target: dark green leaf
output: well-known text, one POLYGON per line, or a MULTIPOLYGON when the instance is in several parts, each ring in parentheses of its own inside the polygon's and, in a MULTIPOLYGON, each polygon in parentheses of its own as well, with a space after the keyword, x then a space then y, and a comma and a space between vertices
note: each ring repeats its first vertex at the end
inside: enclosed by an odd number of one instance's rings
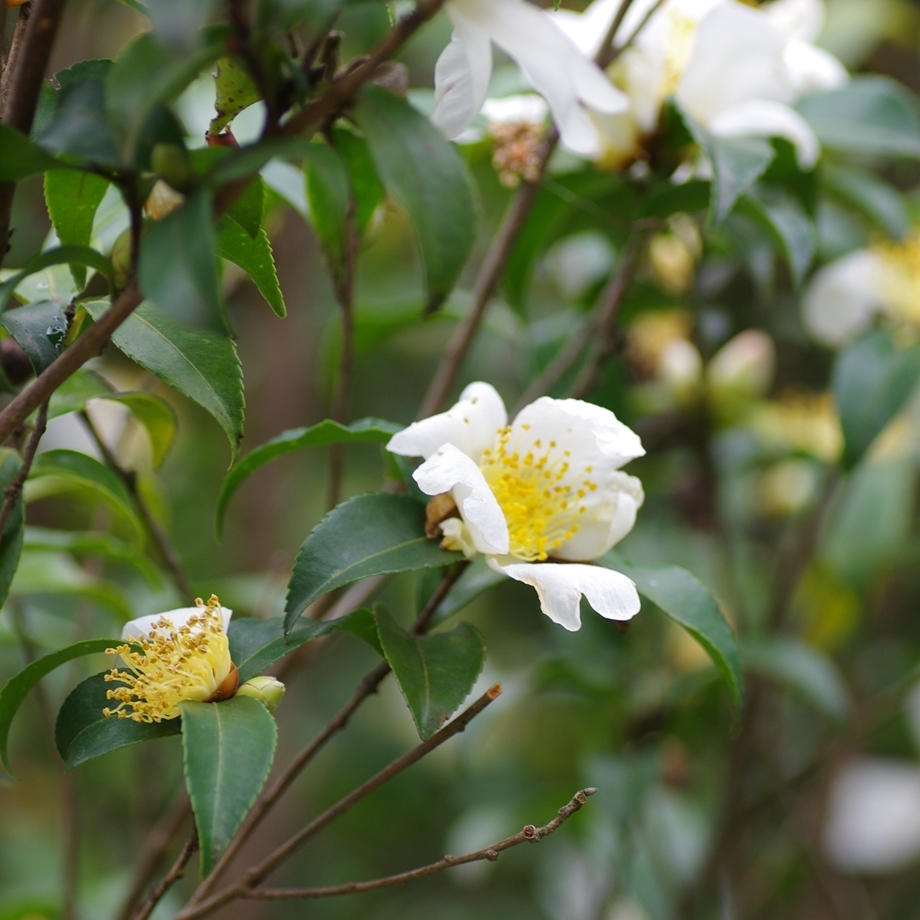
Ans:
POLYGON ((901 194, 895 187, 869 171, 853 168, 823 166, 821 172, 822 181, 827 190, 846 203, 855 208, 871 220, 891 238, 898 239, 906 233, 910 225, 910 217, 901 194))
POLYGON ((42 252, 27 261, 24 267, 0 285, 0 313, 5 309, 15 290, 25 278, 49 266, 63 264, 77 264, 86 265, 111 278, 112 270, 109 261, 97 251, 89 247, 69 245, 59 247, 42 252))
POLYGON ((375 611, 379 637, 385 656, 390 664, 422 740, 432 737, 468 695, 480 673, 485 659, 485 649, 481 635, 471 624, 462 623, 449 632, 425 636, 414 636, 400 627, 384 609, 378 606, 375 611))
POLYGON ((365 141, 350 130, 341 127, 333 128, 332 134, 335 147, 344 162, 355 203, 355 225, 359 234, 363 234, 375 213, 384 200, 385 190, 378 175, 369 149, 365 141))
POLYGON ((462 558, 460 554, 442 550, 437 542, 424 537, 425 508, 409 496, 387 493, 370 493, 355 497, 332 510, 309 535, 300 550, 288 588, 285 627, 290 630, 297 619, 310 604, 330 591, 364 577, 447 565, 462 558))
POLYGON ((367 644, 384 658, 384 652, 380 640, 375 612, 380 606, 375 604, 375 611, 365 608, 357 609, 344 616, 329 622, 337 629, 351 634, 367 644))
MULTIPOLYGON (((235 458, 242 435, 244 402, 241 368, 233 341, 225 335, 190 329, 178 324, 149 305, 142 305, 113 333, 113 341, 127 356, 212 414, 227 434, 235 458)), ((84 304, 95 320, 109 308, 107 302, 95 301, 84 304)))
POLYGON ((36 375, 45 370, 58 356, 62 350, 68 326, 61 305, 55 301, 40 301, 8 311, 0 317, 0 322, 27 355, 36 375))
MULTIPOLYGON (((6 601, 10 587, 18 567, 23 544, 23 503, 21 495, 10 514, 0 540, 0 608, 6 601)), ((0 494, 9 486, 20 472, 21 461, 17 452, 8 448, 0 448, 0 494)))
POLYGON ((217 227, 217 238, 218 254, 242 268, 256 285, 260 293, 277 316, 283 317, 287 314, 282 292, 279 283, 271 246, 267 234, 261 228, 255 238, 251 237, 243 227, 227 214, 219 219, 217 227))
POLYGON ((738 200, 737 212, 751 218, 771 236, 782 252, 789 266, 791 276, 796 286, 801 285, 812 262, 816 242, 814 225, 799 205, 789 196, 770 203, 748 196, 743 196, 738 200))
POLYGON ((472 247, 476 225, 476 214, 470 182, 464 164, 454 149, 428 120, 402 99, 380 88, 366 87, 355 110, 355 117, 366 135, 377 171, 389 193, 404 208, 416 230, 426 271, 429 309, 438 307, 451 291, 472 247))
POLYGON ((241 618, 232 620, 228 629, 231 657, 238 669, 241 683, 259 674, 272 664, 309 641, 327 634, 336 628, 335 621, 305 621, 286 637, 284 631, 284 621, 282 617, 266 619, 241 618))
POLYGON ((215 82, 216 92, 215 109, 217 114, 210 124, 209 134, 219 134, 240 112, 261 99, 261 93, 242 62, 235 58, 227 57, 218 61, 215 82))
POLYGON ((432 627, 442 622, 464 607, 487 590, 503 582, 507 578, 503 573, 497 572, 488 566, 483 556, 478 556, 460 576, 434 611, 429 622, 432 627))
POLYGON ((185 777, 196 821, 200 846, 200 875, 206 877, 229 843, 265 782, 272 762, 276 743, 277 731, 273 717, 262 704, 251 698, 237 696, 224 702, 215 704, 187 702, 181 704, 185 777))
POLYGON ((251 238, 256 239, 262 231, 262 223, 264 214, 265 182, 258 176, 248 184, 243 192, 226 213, 243 228, 251 238))
POLYGON ((0 760, 12 775, 7 753, 8 737, 12 721, 22 702, 33 687, 46 675, 61 665, 78 657, 102 652, 121 643, 117 640, 101 639, 94 639, 80 642, 35 660, 24 669, 8 680, 0 693, 0 760))
POLYGON ((215 262, 216 246, 212 222, 211 202, 208 195, 200 190, 185 201, 184 205, 153 224, 144 241, 139 261, 138 281, 146 297, 169 317, 183 323, 217 330, 223 327, 220 286, 215 262))
POLYGON ((241 483, 264 464, 287 454, 301 449, 337 444, 386 443, 402 426, 379 419, 365 418, 346 426, 331 420, 326 420, 311 427, 289 430, 254 449, 229 471, 221 489, 217 505, 217 530, 221 531, 227 503, 241 483))
POLYGON ((920 120, 917 109, 917 100, 904 86, 889 78, 875 75, 867 76, 855 76, 842 88, 806 96, 797 103, 796 108, 809 124, 824 147, 863 154, 920 157, 920 120))
POLYGON ((604 566, 624 573, 634 581, 640 594, 651 601, 670 617, 686 629, 705 649, 724 678, 737 713, 743 704, 743 676, 736 639, 717 604, 707 588, 689 571, 675 566, 663 567, 640 567, 628 562, 615 553, 611 552, 595 561, 604 566))
MULTIPOLYGON (((102 710, 113 705, 106 695, 112 684, 103 680, 107 671, 81 681, 66 699, 58 715, 55 730, 56 746, 69 771, 95 757, 126 746, 178 734, 182 728, 180 718, 151 723, 137 722, 129 718, 105 717, 102 710)), ((110 647, 121 645, 119 641, 110 643, 110 647)))
MULTIPOLYGON (((120 159, 115 139, 106 114, 106 85, 95 68, 87 73, 81 73, 62 86, 57 96, 54 113, 49 124, 37 139, 42 147, 53 153, 69 155, 99 166, 116 167, 120 165, 120 159)), ((110 62, 91 62, 101 64, 110 62)))
POLYGON ((214 0, 184 0, 180 3, 170 0, 147 0, 147 14, 151 20, 154 34, 165 48, 182 53, 192 51, 200 37, 200 31, 214 6, 214 0))
POLYGON ((832 374, 832 388, 840 417, 845 442, 843 464, 848 469, 855 466, 874 439, 904 405, 920 379, 920 347, 900 348, 896 346, 890 333, 881 329, 869 333, 850 346, 837 357, 832 374))
POLYGON ((62 164, 46 153, 25 135, 11 127, 0 124, 0 182, 15 182, 49 169, 60 168, 62 164))
POLYGON ((333 273, 339 276, 343 270, 347 245, 347 217, 350 205, 350 194, 348 176, 342 159, 335 150, 323 145, 313 144, 309 149, 303 163, 306 185, 306 194, 312 223, 333 273))

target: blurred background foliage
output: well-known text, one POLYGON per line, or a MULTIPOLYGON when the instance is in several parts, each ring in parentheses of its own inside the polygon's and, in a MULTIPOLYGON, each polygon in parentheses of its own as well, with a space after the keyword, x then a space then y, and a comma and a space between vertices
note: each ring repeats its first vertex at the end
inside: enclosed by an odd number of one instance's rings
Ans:
MULTIPOLYGON (((736 213, 709 235, 696 211, 655 230, 621 312, 617 347, 587 398, 612 409, 641 435, 649 455, 631 465, 648 496, 634 530, 617 549, 636 563, 685 565, 710 587, 740 636, 751 704, 736 735, 727 695, 705 653, 649 603, 625 633, 592 615, 571 635, 541 616, 532 590, 507 581, 475 601, 466 611, 489 649, 481 688, 500 679, 505 695, 460 738, 361 804, 290 861, 277 882, 319 885, 383 875, 490 843, 530 823, 542 824, 579 786, 597 785, 599 793, 552 841, 396 889, 307 904, 244 902, 224 909, 224 916, 455 920, 669 920, 677 917, 920 918, 920 535, 916 526, 920 404, 912 398, 853 470, 840 473, 843 439, 830 389, 833 354, 809 338, 800 319, 800 291, 771 239, 747 216, 736 213)), ((96 399, 89 411, 167 525, 198 593, 252 616, 280 612, 292 558, 327 506, 328 456, 324 449, 298 452, 261 469, 232 497, 221 542, 214 536, 214 506, 230 460, 226 438, 212 418, 109 349, 92 367, 120 389, 147 390, 169 402, 178 417, 176 441, 157 471, 146 434, 122 405, 96 399)), ((464 380, 489 380, 512 406, 588 311, 625 245, 617 181, 558 156, 534 214, 546 231, 524 243, 463 370, 464 380)), ((341 340, 339 313, 317 240, 302 213, 277 196, 267 223, 289 316, 275 318, 246 276, 227 266, 222 280, 245 374, 245 452, 287 429, 327 418, 341 340)), ((496 174, 489 138, 460 147, 475 180, 480 211, 478 243, 460 285, 440 312, 422 321, 424 282, 411 227, 395 205, 381 212, 360 255, 357 279, 357 360, 350 414, 409 422, 467 299, 475 271, 511 193, 496 174)), ((27 553, 0 621, 0 676, 21 669, 20 627, 43 652, 88 635, 110 635, 124 618, 174 606, 169 587, 124 550, 56 546, 44 528, 104 531, 131 542, 115 511, 37 480, 29 488, 27 553)), ((81 918, 110 917, 130 879, 150 827, 166 812, 182 779, 179 741, 168 739, 110 754, 76 771, 81 918)), ((0 920, 53 920, 61 912, 61 785, 37 700, 32 698, 11 736, 21 780, 0 786, 0 920)), ((877 240, 889 224, 902 230, 920 214, 918 160, 839 159, 823 157, 815 197, 817 266, 877 240), (854 167, 884 178, 892 194, 866 203, 845 180, 854 167)), ((256 854, 415 742, 411 720, 392 680, 325 751, 248 847, 256 854)), ((885 74, 920 92, 920 4, 906 0, 830 0, 822 44, 854 71, 885 74)), ((376 659, 362 644, 344 635, 288 678, 276 763, 283 763, 325 723, 376 659)), ((146 21, 116 0, 85 0, 69 5, 52 64, 54 72, 88 58, 115 57, 146 21)), ((30 179, 17 195, 9 267, 19 267, 50 230, 40 179, 30 179)), ((344 60, 367 51, 391 25, 384 3, 349 3, 339 20, 344 60)), ((450 33, 443 17, 414 37, 400 54, 414 87, 431 87, 434 62, 450 33)), ((345 452, 344 495, 378 489, 383 468, 378 447, 356 445, 345 452)), ((177 104, 195 146, 212 116, 213 85, 204 77, 177 104)), ((380 597, 404 624, 414 616, 425 575, 394 578, 380 597)), ((72 415, 52 420, 41 447, 97 451, 72 415)), ((102 658, 75 663, 45 681, 52 709, 102 658)), ((183 902, 181 884, 157 909, 165 919, 183 902)), ((258 128, 246 113, 233 126, 240 140, 258 128)), ((502 64, 493 81, 514 82, 514 69, 502 64)))

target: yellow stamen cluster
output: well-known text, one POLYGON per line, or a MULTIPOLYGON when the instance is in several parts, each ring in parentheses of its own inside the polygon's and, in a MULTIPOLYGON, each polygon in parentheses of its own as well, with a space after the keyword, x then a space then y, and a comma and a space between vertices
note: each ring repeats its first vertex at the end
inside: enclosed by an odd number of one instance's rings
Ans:
POLYGON ((104 715, 148 723, 172 719, 181 715, 178 704, 184 701, 208 702, 231 695, 237 686, 224 693, 225 686, 236 671, 230 657, 228 640, 224 629, 219 599, 212 594, 206 606, 200 598, 195 600, 202 612, 191 617, 184 625, 177 627, 163 616, 154 623, 148 637, 141 637, 128 644, 106 650, 107 654, 120 655, 129 670, 114 669, 104 676, 107 682, 116 681, 126 685, 107 691, 107 698, 118 702, 117 707, 103 709, 104 715))
MULTIPOLYGON (((571 469, 570 452, 559 448, 556 441, 550 441, 546 448, 540 439, 532 441, 522 454, 518 444, 530 426, 523 424, 517 433, 511 426, 499 429, 496 447, 484 451, 480 467, 504 514, 508 526, 510 554, 529 561, 542 561, 547 559, 551 552, 573 537, 579 528, 577 520, 587 510, 582 502, 589 492, 597 490, 597 484, 586 478, 579 479, 571 469)), ((587 466, 583 472, 590 474, 593 467, 587 466)))
POLYGON ((540 148, 543 135, 543 124, 526 121, 495 123, 490 126, 490 134, 495 145, 492 162, 504 187, 513 188, 518 187, 522 179, 532 183, 539 179, 541 164, 540 148))
POLYGON ((900 241, 887 241, 875 244, 871 248, 881 259, 886 269, 884 294, 891 304, 895 317, 901 320, 915 323, 920 322, 920 230, 915 229, 910 232, 900 241))

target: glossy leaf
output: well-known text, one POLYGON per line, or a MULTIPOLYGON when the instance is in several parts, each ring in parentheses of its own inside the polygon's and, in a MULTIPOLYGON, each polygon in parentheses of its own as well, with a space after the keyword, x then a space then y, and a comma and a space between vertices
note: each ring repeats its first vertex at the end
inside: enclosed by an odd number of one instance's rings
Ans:
POLYGON ((195 817, 200 847, 200 875, 207 876, 229 843, 265 782, 273 759, 277 735, 274 719, 263 705, 252 698, 237 696, 224 702, 215 704, 187 702, 181 704, 185 778, 195 817))
MULTIPOLYGON (((44 182, 45 199, 51 221, 61 243, 88 246, 91 242, 95 214, 109 186, 108 180, 93 173, 70 170, 55 169, 45 173, 44 182)), ((86 282, 86 271, 84 265, 74 264, 71 269, 77 289, 82 289, 86 282)))
POLYGON ((115 168, 121 164, 116 140, 106 113, 106 88, 103 73, 111 62, 86 62, 103 66, 70 70, 70 79, 63 83, 54 100, 54 108, 50 121, 38 137, 41 146, 50 152, 67 155, 97 166, 115 168))
MULTIPOLYGON (((104 680, 106 671, 81 681, 66 699, 58 715, 55 730, 55 743, 68 771, 94 758, 123 747, 177 734, 182 730, 180 718, 151 723, 137 722, 129 718, 105 717, 102 710, 113 705, 105 694, 114 685, 104 680)), ((109 648, 122 644, 117 641, 110 643, 109 648)))
POLYGON ((343 162, 337 151, 325 145, 313 144, 307 152, 303 164, 306 187, 306 194, 312 223, 334 275, 340 275, 344 268, 347 245, 347 219, 350 206, 349 179, 343 162))
POLYGON ((381 645, 408 706, 422 740, 432 737, 468 695, 480 674, 485 658, 485 647, 481 636, 471 624, 462 623, 449 632, 416 637, 400 627, 384 609, 378 606, 375 615, 381 645))
POLYGON ((285 626, 288 631, 309 605, 330 591, 364 577, 447 565, 462 558, 460 554, 442 550, 437 542, 424 537, 425 507, 408 496, 389 493, 371 493, 355 497, 332 510, 316 527, 301 547, 288 588, 285 610, 285 626))
POLYGON ((49 266, 67 264, 87 265, 111 279, 112 269, 108 259, 92 248, 85 246, 68 245, 47 250, 29 259, 23 267, 0 285, 0 312, 5 310, 14 292, 23 280, 49 266))
POLYGON ((25 135, 10 126, 0 124, 0 182, 15 182, 50 169, 60 168, 62 164, 40 148, 25 135))
POLYGON ((217 505, 217 529, 221 531, 226 507, 233 494, 246 478, 267 463, 292 452, 307 448, 338 444, 385 443, 403 426, 380 419, 365 418, 345 426, 329 419, 308 428, 301 428, 289 430, 254 449, 244 457, 229 471, 221 489, 217 505))
POLYGON ((211 122, 208 130, 211 135, 220 133, 240 112, 261 99, 261 93, 242 62, 236 58, 229 57, 218 60, 215 79, 216 97, 215 104, 216 116, 211 122))
POLYGON ((281 616, 264 620, 249 618, 237 618, 231 621, 228 631, 231 657, 238 669, 241 683, 261 673, 272 664, 309 641, 327 634, 336 628, 335 621, 319 621, 307 620, 286 636, 284 632, 284 621, 281 616))
POLYGON ((257 176, 248 185, 236 201, 228 209, 227 214, 242 227, 250 237, 254 239, 258 237, 262 231, 262 226, 265 205, 264 201, 266 185, 262 178, 257 176))
POLYGON ((260 229, 255 238, 251 237, 243 227, 232 218, 225 214, 219 221, 217 227, 217 250, 219 255, 242 268, 255 284, 266 301, 276 315, 283 318, 286 314, 286 308, 283 295, 280 287, 270 242, 265 231, 260 229))
POLYGON ((218 330, 222 328, 220 287, 215 263, 216 247, 209 197, 201 191, 187 199, 184 205, 153 224, 145 238, 138 265, 138 281, 146 297, 166 315, 182 323, 218 330))
POLYGON ((146 431, 151 445, 154 468, 159 468, 169 451, 175 439, 178 428, 178 419, 172 407, 162 398, 146 392, 127 392, 102 395, 98 398, 111 402, 117 402, 125 405, 146 431))
POLYGON ((48 412, 49 420, 71 412, 83 410, 90 400, 99 396, 108 395, 114 392, 113 388, 105 379, 95 372, 81 369, 64 381, 51 397, 48 412))
POLYGON ((705 649, 724 679, 735 707, 738 712, 743 704, 743 676, 736 638, 713 597, 705 586, 689 571, 675 566, 661 567, 641 567, 628 562, 613 551, 595 561, 600 564, 623 573, 634 581, 640 594, 649 600, 688 631, 705 649))
MULTIPOLYGON (((19 565, 23 544, 24 519, 22 499, 21 495, 12 510, 0 538, 0 608, 6 601, 10 587, 19 565)), ((0 494, 10 485, 19 473, 21 468, 21 459, 17 452, 8 448, 0 448, 0 494)))
POLYGON ((102 639, 94 639, 77 643, 33 661, 28 666, 8 680, 0 693, 0 760, 12 775, 7 752, 9 731, 12 721, 22 702, 34 686, 45 676, 58 667, 76 658, 105 651, 105 649, 120 644, 118 640, 102 639))
POLYGON ((352 131, 342 127, 335 127, 332 131, 335 148, 344 163, 355 204, 355 225, 359 234, 363 234, 377 210, 384 200, 385 192, 366 141, 358 136, 352 131))
POLYGON ((454 149, 431 123, 404 100, 380 88, 366 87, 354 111, 356 119, 364 132, 378 173, 387 191, 406 211, 416 231, 426 272, 429 310, 437 308, 451 291, 472 247, 476 226, 476 213, 469 179, 464 164, 454 149))
POLYGON ((889 237, 897 239, 904 235, 910 226, 910 217, 902 196, 894 186, 872 173, 862 169, 834 166, 821 166, 822 183, 825 189, 866 216, 889 237))
POLYGON ((0 317, 0 323, 20 346, 26 354, 36 375, 45 370, 59 355, 63 347, 68 328, 67 322, 60 304, 55 301, 40 301, 8 311, 0 317))
POLYGON ((845 442, 843 461, 845 468, 853 468, 879 433, 905 404, 920 379, 920 350, 917 346, 898 348, 888 331, 880 329, 869 333, 851 345, 837 357, 832 374, 832 388, 840 417, 845 442))
POLYGON ((768 233, 781 250, 789 267, 791 276, 796 286, 802 285, 813 259, 816 242, 816 237, 814 225, 799 205, 791 198, 786 198, 769 203, 743 195, 737 203, 737 211, 752 219, 768 233))
MULTIPOLYGON (((201 406, 215 418, 227 434, 234 458, 242 436, 244 403, 241 367, 233 341, 228 336, 188 328, 175 322, 150 305, 144 304, 132 313, 113 335, 113 342, 131 359, 157 376, 164 382, 201 406)), ((94 319, 108 310, 108 302, 94 301, 84 304, 94 319)))

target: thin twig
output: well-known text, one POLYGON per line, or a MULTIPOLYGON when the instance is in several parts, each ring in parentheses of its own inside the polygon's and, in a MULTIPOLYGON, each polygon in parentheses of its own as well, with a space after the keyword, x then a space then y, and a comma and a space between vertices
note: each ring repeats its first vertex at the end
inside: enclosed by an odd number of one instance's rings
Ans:
POLYGON ((3 503, 0 507, 0 536, 4 533, 7 523, 21 496, 24 485, 34 461, 39 443, 46 429, 47 422, 48 404, 46 400, 40 407, 36 419, 35 425, 24 450, 19 471, 15 477, 5 489, 3 503))
POLYGON ((597 791, 595 787, 588 787, 576 793, 566 805, 559 809, 555 818, 541 828, 529 824, 518 833, 483 849, 460 856, 447 855, 437 862, 409 871, 390 876, 363 882, 354 882, 336 886, 300 889, 268 889, 248 888, 243 890, 240 897, 250 899, 273 900, 304 899, 316 899, 357 893, 404 884, 456 866, 479 861, 496 861, 501 852, 524 843, 537 843, 557 830, 566 820, 583 807, 589 797, 597 791))
POLYGON ((364 798, 389 780, 417 762, 458 733, 463 731, 470 722, 501 694, 501 687, 497 683, 460 715, 430 738, 391 763, 318 816, 261 861, 246 872, 241 881, 225 889, 212 897, 190 906, 176 915, 175 920, 194 920, 239 897, 241 892, 250 890, 263 880, 309 839, 364 798))
POLYGON ((193 598, 193 592, 189 581, 183 569, 179 556, 166 531, 155 517, 138 489, 136 473, 122 467, 112 451, 105 442, 88 412, 84 409, 80 413, 80 417, 103 457, 105 463, 123 483, 131 496, 133 503, 179 594, 187 602, 193 598))
MULTIPOLYGON (((601 66, 606 68, 618 58, 623 52, 629 48, 648 23, 652 17, 664 3, 664 0, 657 0, 646 13, 635 29, 624 42, 612 48, 608 55, 598 57, 598 62, 601 66)), ((624 0, 624 6, 628 7, 632 2, 632 0, 624 0)))
MULTIPOLYGON (((17 69, 24 45, 25 33, 33 5, 31 0, 20 7, 14 29, 9 52, 4 63, 3 71, 0 77, 0 119, 6 123, 6 116, 7 104, 12 86, 13 76, 17 69)), ((4 12, 6 7, 4 3, 4 12)))
POLYGON ((199 844, 197 833, 194 829, 168 874, 152 889, 144 903, 134 915, 132 920, 147 920, 161 899, 176 882, 183 877, 186 866, 194 853, 198 850, 199 844))

